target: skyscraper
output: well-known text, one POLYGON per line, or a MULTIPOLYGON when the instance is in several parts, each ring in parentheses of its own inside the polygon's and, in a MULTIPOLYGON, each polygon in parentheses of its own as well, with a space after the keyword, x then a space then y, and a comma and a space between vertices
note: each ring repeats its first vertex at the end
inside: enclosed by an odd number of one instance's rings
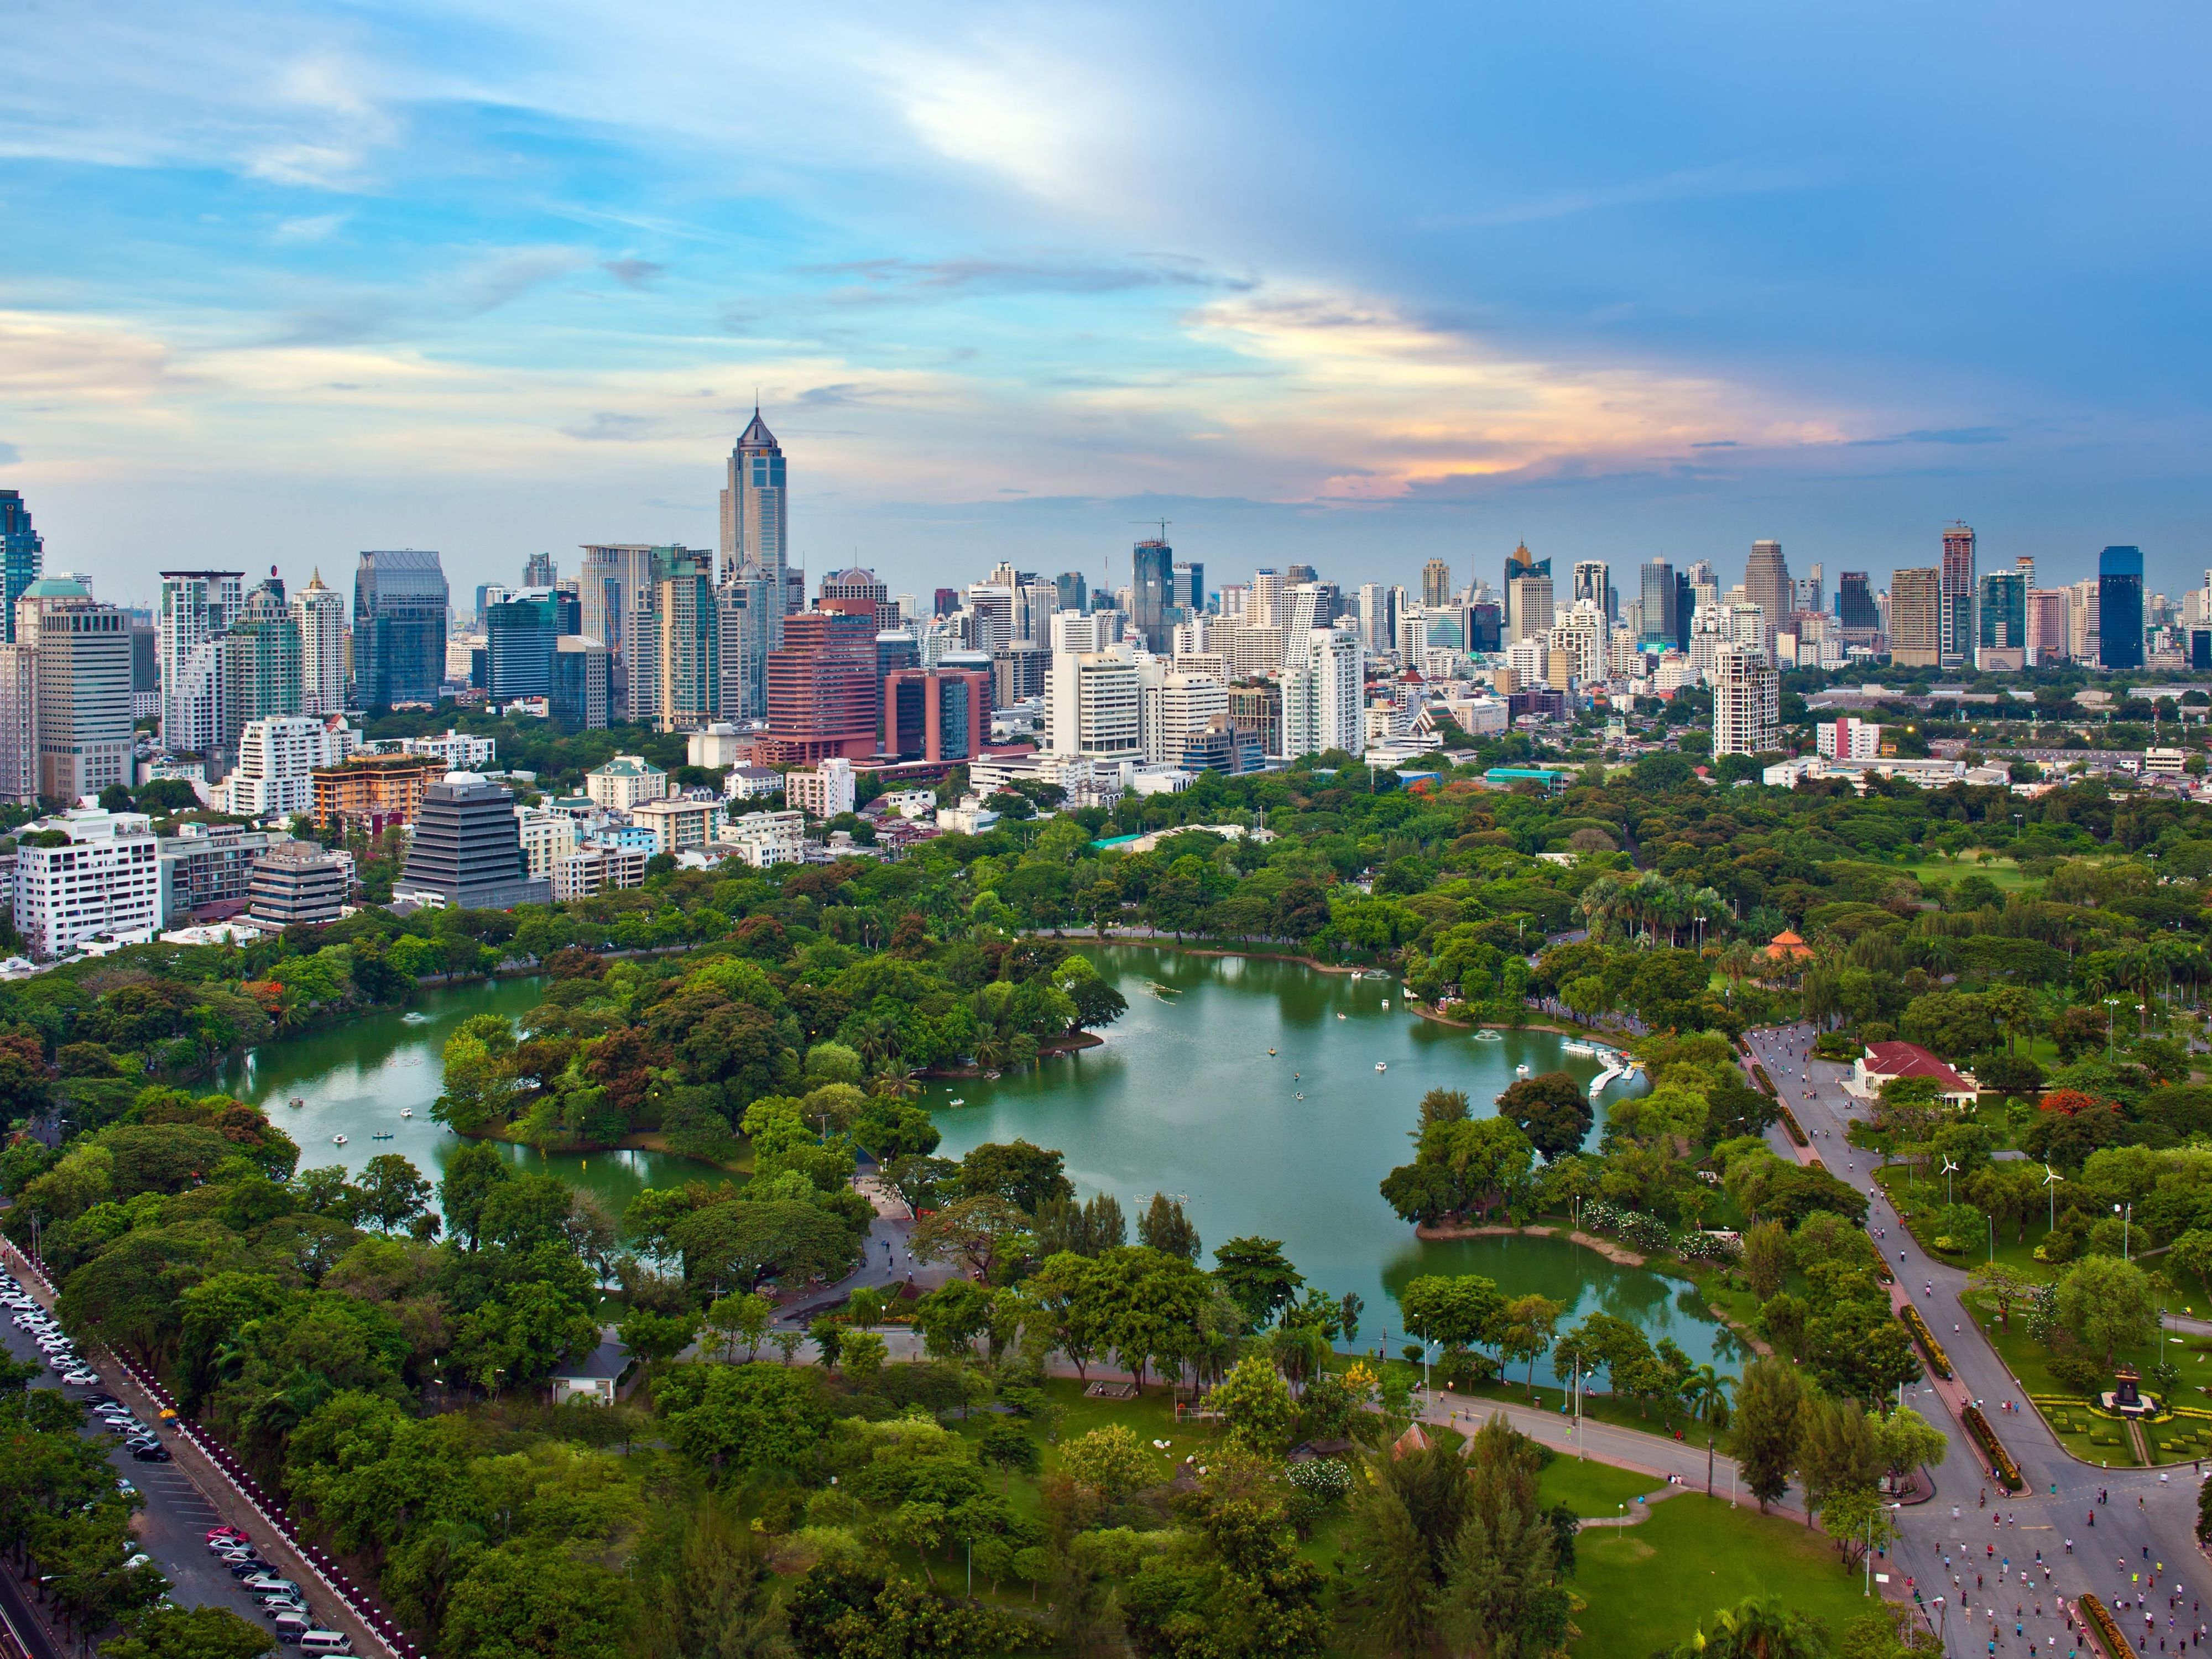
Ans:
POLYGON ((1976 574, 1976 533, 1962 521, 1955 521, 1943 532, 1941 575, 1941 664, 1944 666, 1963 665, 1972 656, 1975 642, 1974 611, 1976 574))
POLYGON ((2099 559, 2098 595, 2099 662, 2106 670, 2141 667, 2143 660, 2143 559, 2138 546, 2115 546, 2103 548, 2099 559))
POLYGON ((37 792, 70 804, 116 784, 130 785, 132 749, 131 650, 128 613, 116 606, 97 602, 81 581, 46 577, 29 584, 18 602, 16 648, 35 655, 37 792))
POLYGON ((542 591, 514 596, 488 606, 485 621, 488 677, 484 690, 495 704, 525 697, 550 697, 553 691, 553 661, 559 633, 557 617, 550 592, 542 591))
POLYGON ((530 556, 526 564, 522 584, 525 588, 552 588, 558 583, 557 566, 550 552, 539 552, 530 556))
POLYGON ((1727 642, 1717 647, 1712 672, 1714 708, 1712 733, 1712 754, 1751 756, 1778 748, 1778 672, 1756 647, 1727 642))
POLYGON ((226 756, 234 755, 246 723, 253 720, 300 714, 302 687, 301 641, 299 626, 286 599, 284 588, 273 567, 268 578, 248 592, 217 648, 222 673, 220 747, 226 756))
POLYGON ((1615 595, 1610 582, 1608 565, 1603 561, 1580 561, 1574 567, 1571 600, 1577 604, 1587 601, 1597 606, 1609 623, 1616 619, 1615 595))
POLYGON ((1206 599, 1203 562, 1194 561, 1176 563, 1172 568, 1171 604, 1194 614, 1205 610, 1206 599))
POLYGON ((1892 663, 1899 666, 1938 666, 1941 660, 1942 596, 1941 571, 1935 568, 1896 569, 1890 587, 1889 632, 1892 663))
POLYGON ((1431 558, 1425 563, 1422 574, 1422 604, 1426 608, 1442 607, 1448 603, 1451 596, 1450 570, 1448 562, 1440 558, 1431 558))
POLYGON ((769 654, 766 666, 769 733, 760 748, 765 764, 809 764, 827 757, 863 758, 874 752, 878 735, 880 684, 876 676, 876 630, 872 618, 827 611, 807 611, 786 619, 784 643, 769 654))
POLYGON ((1979 598, 1979 628, 1975 665, 1981 670, 1995 672, 2016 671, 2027 665, 2027 578, 2026 571, 2017 569, 1992 571, 1983 576, 1979 598))
MULTIPOLYGON (((161 680, 161 731, 162 744, 174 752, 206 755, 216 753, 222 742, 222 675, 217 643, 243 602, 242 572, 172 570, 161 572, 157 645, 161 680)), ((438 635, 442 644, 442 619, 438 635)))
POLYGON ((39 789, 38 744, 38 653, 27 644, 0 642, 0 803, 34 806, 39 789))
POLYGON ((1781 544, 1776 539, 1755 540, 1747 562, 1744 585, 1747 601, 1759 605, 1765 618, 1765 637, 1763 648, 1771 662, 1778 624, 1794 611, 1794 594, 1781 544))
MULTIPOLYGON (((1679 613, 1674 568, 1666 561, 1644 562, 1640 569, 1641 617, 1638 644, 1662 647, 1677 643, 1679 613)), ((1580 592, 1580 567, 1577 570, 1577 599, 1583 597, 1580 592)))
POLYGON ((356 575, 354 612, 355 671, 362 706, 373 709, 407 702, 436 702, 443 677, 445 635, 450 592, 435 550, 401 550, 362 551, 356 575))
POLYGON ((1871 591, 1869 573, 1863 571, 1844 571, 1840 574, 1837 594, 1838 622, 1844 629, 1879 630, 1881 623, 1871 591))
POLYGON ((1085 577, 1081 571, 1063 572, 1054 580, 1057 589, 1056 606, 1058 610, 1080 612, 1089 609, 1089 592, 1085 577))
POLYGON ((17 599, 41 574, 43 540, 33 529, 32 516, 19 490, 0 489, 0 604, 5 604, 5 618, 0 623, 0 637, 10 642, 15 639, 15 610, 17 599))
MULTIPOLYGON (((1533 631, 1516 611, 1514 598, 1514 581, 1539 576, 1545 580, 1547 600, 1549 597, 1550 560, 1538 561, 1522 542, 1505 557, 1501 586, 1505 602, 1504 639, 1509 645, 1533 631)), ((1542 626, 1547 631, 1552 620, 1547 609, 1542 626)))
POLYGON ((763 576, 782 592, 788 562, 785 458, 778 442, 764 423, 757 405, 750 422, 739 436, 727 461, 726 483, 720 496, 721 520, 720 551, 726 578, 732 570, 763 576))
POLYGON ((1674 642, 1678 650, 1688 650, 1697 606, 1697 591, 1687 571, 1682 571, 1675 574, 1675 625, 1674 642))
POLYGON ((1170 623, 1168 614, 1171 601, 1173 558, 1171 547, 1164 539, 1152 538, 1137 543, 1133 552, 1131 623, 1151 651, 1164 654, 1170 648, 1170 623))
POLYGON ((1281 676, 1284 716, 1283 752, 1291 757, 1338 750, 1355 757, 1364 751, 1364 660, 1359 641, 1352 635, 1333 629, 1315 629, 1306 635, 1281 676))
MULTIPOLYGON (((653 709, 663 731, 690 731, 707 725, 720 716, 723 692, 722 652, 723 618, 714 580, 714 561, 704 550, 672 546, 655 548, 653 555, 654 664, 658 682, 653 709)), ((876 623, 872 614, 863 617, 872 642, 876 623)))
POLYGON ((2030 587, 2027 595, 2027 647, 2030 665, 2048 665, 2066 659, 2069 653, 2071 592, 2068 588, 2046 589, 2030 587))
POLYGON ((299 633, 301 691, 299 713, 324 716, 344 711, 346 693, 345 605, 342 595, 322 582, 318 568, 307 587, 291 599, 291 608, 299 633))

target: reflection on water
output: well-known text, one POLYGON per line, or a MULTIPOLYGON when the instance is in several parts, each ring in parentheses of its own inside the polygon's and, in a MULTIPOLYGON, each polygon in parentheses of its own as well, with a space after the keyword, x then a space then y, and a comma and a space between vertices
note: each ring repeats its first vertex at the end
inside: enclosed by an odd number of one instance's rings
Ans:
MULTIPOLYGON (((1208 1247, 1242 1234, 1276 1238, 1311 1282, 1333 1295, 1354 1291, 1365 1300, 1358 1346, 1403 1342, 1389 1292, 1422 1273, 1482 1273, 1510 1293, 1538 1292, 1570 1304, 1569 1322, 1602 1310, 1733 1370, 1737 1344, 1705 1316, 1692 1289, 1556 1239, 1502 1237, 1421 1243, 1382 1201, 1376 1186, 1390 1167, 1409 1158, 1419 1098, 1430 1087, 1462 1088, 1483 1114, 1524 1064, 1534 1073, 1563 1069, 1586 1083, 1598 1070, 1595 1060, 1563 1055, 1554 1035, 1512 1031, 1492 1042, 1405 1012, 1395 979, 1355 981, 1288 963, 1111 946, 1087 951, 1131 1002, 1101 1046, 1012 1078, 930 1085, 924 1094, 954 1158, 981 1142, 1023 1137, 1060 1151, 1081 1193, 1113 1192, 1133 1224, 1153 1191, 1182 1198, 1208 1247)), ((340 1164, 356 1173, 376 1154, 398 1152, 434 1178, 461 1141, 431 1118, 447 1036, 473 1013, 520 1014, 538 1001, 543 981, 527 978, 425 993, 413 1007, 306 1032, 249 1054, 212 1086, 260 1104, 301 1145, 303 1165, 340 1164)), ((547 1155, 511 1146, 501 1150, 518 1166, 548 1169, 600 1194, 618 1211, 641 1188, 731 1179, 691 1160, 645 1151, 547 1155)))
POLYGON ((1376 1187, 1389 1168, 1409 1158, 1419 1097, 1432 1086, 1463 1089, 1482 1115, 1525 1064, 1533 1073, 1563 1069, 1586 1084, 1600 1070, 1595 1060, 1564 1055, 1553 1034, 1508 1031, 1495 1042, 1406 1012, 1395 979, 1359 980, 1263 958, 1209 957, 1119 945, 1085 951, 1131 1002, 1101 1047, 1006 1079, 932 1085, 926 1095, 953 1158, 981 1142, 1024 1138, 1061 1151, 1080 1193, 1113 1192, 1133 1223, 1153 1191, 1183 1198, 1208 1247, 1242 1234, 1276 1238, 1312 1284, 1364 1298, 1359 1346, 1404 1341, 1389 1293, 1422 1273, 1482 1273, 1514 1294, 1537 1291, 1570 1304, 1569 1321, 1601 1310, 1674 1340, 1695 1358, 1733 1367, 1738 1346, 1674 1280, 1617 1265, 1561 1239, 1500 1237, 1421 1243, 1382 1200, 1376 1187), (1152 981, 1176 994, 1148 994, 1152 981))
MULTIPOLYGON (((406 1012, 386 1011, 295 1036, 251 1052, 210 1086, 259 1105, 301 1146, 301 1167, 338 1164, 356 1174, 378 1154, 399 1152, 434 1180, 462 1140, 430 1117, 430 1108, 441 1089, 443 1044, 460 1022, 480 1012, 518 1016, 540 1001, 544 980, 525 977, 421 994, 406 1012), (349 1138, 343 1147, 331 1139, 339 1133, 349 1138)), ((635 1151, 544 1154, 526 1147, 501 1145, 502 1154, 519 1167, 547 1170, 604 1196, 617 1214, 639 1189, 698 1180, 720 1187, 732 1179, 721 1171, 674 1155, 635 1151)))

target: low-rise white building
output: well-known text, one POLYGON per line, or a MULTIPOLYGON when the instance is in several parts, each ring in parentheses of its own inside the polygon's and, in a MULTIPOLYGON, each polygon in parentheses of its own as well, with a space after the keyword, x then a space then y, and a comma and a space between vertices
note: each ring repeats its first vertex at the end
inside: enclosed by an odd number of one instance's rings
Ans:
POLYGON ((687 734, 687 763, 691 766, 714 770, 739 763, 749 751, 750 739, 734 725, 720 721, 687 734))
POLYGON ((641 804, 632 812, 633 823, 652 830, 654 853, 675 854, 688 848, 702 847, 717 838, 724 814, 720 799, 701 800, 684 798, 665 798, 641 804))
POLYGON ((163 921, 161 868, 157 842, 145 814, 75 808, 40 821, 19 834, 13 924, 36 956, 49 958, 61 955, 96 935, 124 941, 152 940, 163 921))
POLYGON ((917 818, 933 813, 939 803, 937 791, 927 787, 896 791, 888 791, 878 798, 874 805, 889 812, 895 812, 903 818, 917 818))
POLYGON ((787 805, 821 819, 855 811, 857 797, 857 781, 850 760, 840 756, 821 759, 811 770, 795 770, 787 775, 784 781, 787 805))
POLYGON ((985 805, 981 795, 969 794, 954 805, 939 807, 934 817, 939 830, 971 836, 982 834, 997 825, 1000 815, 985 805))
POLYGON ((2178 776, 2184 774, 2188 751, 2177 748, 2152 747, 2145 750, 2142 769, 2143 775, 2148 776, 2178 776))
POLYGON ((1830 759, 1862 760, 1875 758, 1879 752, 1881 729, 1878 724, 1864 721, 1854 716, 1845 715, 1816 725, 1816 744, 1819 754, 1830 759))
POLYGON ((747 764, 731 766, 724 779, 724 791, 726 798, 739 800, 764 799, 785 792, 785 775, 775 769, 747 764))
POLYGON ((744 813, 726 827, 720 839, 738 849, 737 854, 756 868, 805 861, 805 849, 804 815, 796 810, 744 813))
POLYGON ((450 771, 481 772, 489 768, 496 759, 495 738, 459 733, 451 727, 445 734, 400 739, 401 752, 438 760, 450 771))
POLYGON ((579 822, 574 816, 543 808, 517 807, 516 811, 520 844, 530 878, 551 878, 558 863, 576 852, 579 838, 579 822))
POLYGON ((642 849, 595 845, 580 849, 555 863, 552 877, 555 900, 568 901, 590 897, 601 891, 641 887, 648 855, 642 849))
POLYGON ((592 801, 608 810, 629 812, 643 802, 665 798, 668 786, 666 772, 637 756, 619 755, 586 774, 586 792, 592 801))

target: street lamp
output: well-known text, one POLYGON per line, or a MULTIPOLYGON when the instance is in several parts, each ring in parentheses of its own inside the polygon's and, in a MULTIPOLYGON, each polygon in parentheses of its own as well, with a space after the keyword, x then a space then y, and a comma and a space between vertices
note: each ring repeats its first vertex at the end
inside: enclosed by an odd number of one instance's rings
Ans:
POLYGON ((2111 1058, 2112 1042, 2112 1030, 2113 1015, 2112 1012, 2119 1005, 2121 998, 2109 996, 2102 1000, 2108 1007, 2108 1033, 2107 1058, 2111 1058))
POLYGON ((2113 1213, 2124 1216, 2124 1260, 2130 1259, 2129 1243, 2131 1228, 2131 1215, 2132 1203, 2130 1200, 2124 1205, 2117 1203, 2112 1206, 2113 1213))

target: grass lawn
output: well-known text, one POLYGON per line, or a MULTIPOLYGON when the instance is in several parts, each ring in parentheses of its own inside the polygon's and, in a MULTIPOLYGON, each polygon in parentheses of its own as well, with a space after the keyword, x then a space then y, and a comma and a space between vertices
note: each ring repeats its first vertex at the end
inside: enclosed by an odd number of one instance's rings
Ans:
POLYGON ((1539 1484, 1539 1502, 1547 1508, 1564 1503, 1583 1517, 1611 1517, 1619 1514, 1621 1504, 1632 1504, 1639 1495, 1664 1489, 1665 1482, 1650 1476, 1595 1462, 1561 1455, 1543 1469, 1539 1484))
POLYGON ((1577 1540, 1577 1571, 1572 1586, 1588 1603, 1576 1618, 1582 1634, 1573 1650, 1594 1658, 1644 1655, 1681 1643, 1717 1610, 1755 1595, 1781 1596, 1790 1606, 1822 1620, 1838 1642, 1848 1623, 1875 1607, 1862 1595, 1863 1576, 1844 1571, 1828 1537, 1800 1523, 1760 1516, 1752 1504, 1731 1510, 1725 1501, 1692 1492, 1652 1505, 1646 1521, 1632 1528, 1584 1531, 1577 1540))
MULTIPOLYGON (((1914 1179, 1909 1166, 1900 1164, 1875 1170, 1875 1178, 1894 1205, 1900 1204, 1906 1214, 1905 1225, 1923 1245, 1949 1264, 1970 1269, 1991 1259, 1988 1235, 1972 1250, 1956 1253, 1936 1253, 1918 1225, 1923 1216, 1932 1216, 1944 1204, 1942 1180, 1914 1179)), ((2001 1224, 1995 1230, 1995 1258, 2032 1282, 2055 1281, 2063 1270, 2036 1259, 2033 1252, 2048 1237, 2048 1209, 2030 1219, 2024 1237, 2016 1237, 2014 1226, 2001 1224)))
MULTIPOLYGON (((1702 1443, 1703 1428, 1693 1418, 1678 1412, 1668 1415, 1655 1405, 1645 1416, 1632 1401, 1592 1391, 1586 1385, 1582 1401, 1583 1418, 1671 1439, 1675 1427, 1702 1443)), ((1559 1388, 1537 1384, 1532 1401, 1529 1389, 1519 1381, 1465 1385, 1451 1393, 1452 1402, 1473 1402, 1461 1408, 1475 1412, 1474 1426, 1479 1426, 1482 1418, 1480 1402, 1486 1400, 1506 1401, 1559 1414, 1568 1396, 1559 1388)))
POLYGON ((2029 884, 2029 878, 2021 872, 2016 860, 2008 857, 1948 859, 1939 857, 1919 860, 1899 866, 1902 872, 1926 883, 1948 884, 1972 872, 1984 875, 2003 891, 2019 890, 2029 884))
MULTIPOLYGON (((2123 1426, 2081 1408, 2037 1407, 2069 1453, 2094 1465, 2136 1467, 2137 1461, 2123 1426)), ((2026 1334, 2016 1310, 2011 1331, 1996 1321, 1994 1308, 1980 1297, 1969 1297, 1969 1306, 1979 1306, 1983 1323, 2001 1358, 2032 1396, 2065 1396, 2069 1393, 2048 1372, 2049 1352, 2026 1334)), ((2176 1344, 2169 1335, 2165 1340, 2185 1379, 2179 1400, 2172 1403, 2197 1410, 2212 1409, 2212 1340, 2191 1336, 2176 1344)), ((2194 1435, 2212 1425, 2199 1419, 2179 1419, 2163 1425, 2146 1424, 2143 1428, 2155 1459, 2181 1462, 2212 1454, 2194 1435)), ((2120 1350, 2115 1358, 2147 1374, 2158 1350, 2148 1343, 2139 1348, 2120 1350)), ((2002 1438, 2006 1432, 2003 1415, 1993 1414, 1990 1420, 2002 1438)))

